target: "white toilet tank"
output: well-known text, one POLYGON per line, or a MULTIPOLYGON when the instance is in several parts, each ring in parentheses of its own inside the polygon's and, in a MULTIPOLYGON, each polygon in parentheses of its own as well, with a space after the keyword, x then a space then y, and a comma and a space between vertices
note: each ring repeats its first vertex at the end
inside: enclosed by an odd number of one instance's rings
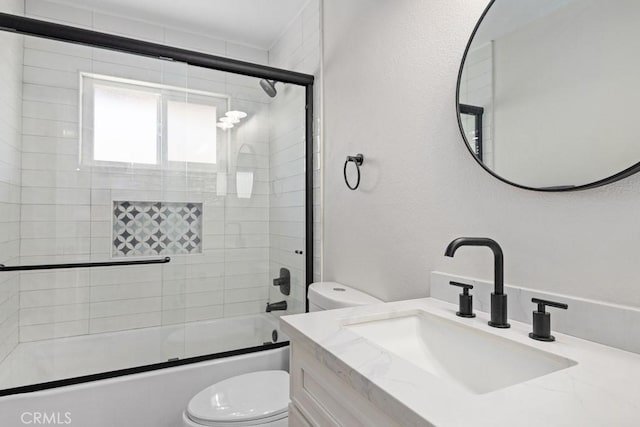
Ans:
POLYGON ((382 303, 383 301, 363 292, 349 287, 336 282, 317 282, 311 284, 308 291, 309 307, 310 312, 357 306, 382 303))

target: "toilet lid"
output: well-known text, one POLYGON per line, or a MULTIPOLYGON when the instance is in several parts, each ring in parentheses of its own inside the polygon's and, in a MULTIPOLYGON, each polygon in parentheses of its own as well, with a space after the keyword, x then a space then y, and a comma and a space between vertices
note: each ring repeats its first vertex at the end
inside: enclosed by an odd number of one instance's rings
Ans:
POLYGON ((207 425, 214 423, 240 423, 257 420, 281 418, 288 411, 289 395, 289 374, 285 371, 275 371, 260 371, 236 376, 217 383, 203 390, 191 399, 187 408, 187 414, 192 420, 207 425))

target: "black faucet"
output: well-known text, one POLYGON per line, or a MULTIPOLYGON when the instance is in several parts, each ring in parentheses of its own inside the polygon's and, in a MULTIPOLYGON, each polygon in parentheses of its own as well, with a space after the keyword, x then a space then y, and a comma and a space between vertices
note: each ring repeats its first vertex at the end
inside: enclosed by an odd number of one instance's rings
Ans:
POLYGON ((500 328, 509 328, 510 326, 507 320, 507 296, 504 292, 504 278, 503 253, 499 244, 495 241, 489 238, 462 237, 454 240, 448 245, 445 252, 445 256, 453 257, 458 248, 464 246, 482 246, 490 248, 493 252, 494 256, 494 291, 491 295, 491 319, 488 323, 490 326, 500 328))
POLYGON ((283 301, 272 303, 267 303, 266 308, 266 312, 279 311, 283 311, 287 310, 287 302, 288 301, 284 300, 283 301))

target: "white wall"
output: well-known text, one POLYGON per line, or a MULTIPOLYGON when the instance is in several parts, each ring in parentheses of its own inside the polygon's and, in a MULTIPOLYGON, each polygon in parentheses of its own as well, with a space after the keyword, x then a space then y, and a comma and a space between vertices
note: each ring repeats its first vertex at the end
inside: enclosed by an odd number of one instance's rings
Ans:
MULTIPOLYGON (((277 277, 281 266, 291 270, 291 295, 288 299, 290 313, 297 313, 305 310, 306 295, 305 254, 295 254, 295 250, 305 250, 305 88, 300 86, 278 84, 279 92, 270 107, 270 182, 271 186, 270 203, 270 261, 271 277, 277 277)), ((311 0, 269 50, 269 64, 276 67, 314 75, 316 79, 314 87, 314 211, 314 281, 320 280, 320 243, 321 237, 320 220, 320 106, 320 0, 311 0)), ((269 293, 272 302, 285 298, 275 287, 269 293)))
POLYGON ((486 236, 495 238, 505 250, 505 280, 510 284, 640 307, 639 264, 640 174, 596 190, 565 194, 542 194, 512 188, 488 175, 470 156, 459 135, 454 102, 458 69, 468 37, 488 1, 484 0, 349 0, 324 0, 324 18, 325 227, 324 279, 342 281, 388 301, 419 297, 429 294, 429 271, 434 270, 487 279, 493 278, 491 251, 478 248, 462 248, 453 260, 442 256, 446 245, 457 236, 486 236), (346 154, 364 153, 362 190, 350 192, 342 179, 342 164, 346 154))
MULTIPOLYGON (((19 263, 20 186, 21 140, 22 80, 23 37, 3 31, 0 35, 0 74, 3 80, 0 84, 2 95, 0 99, 0 250, 0 264, 14 265, 19 263)), ((19 273, 0 273, 0 362, 14 348, 18 341, 19 277, 19 273)), ((0 11, 22 15, 24 11, 23 2, 16 0, 1 0, 0 11)))

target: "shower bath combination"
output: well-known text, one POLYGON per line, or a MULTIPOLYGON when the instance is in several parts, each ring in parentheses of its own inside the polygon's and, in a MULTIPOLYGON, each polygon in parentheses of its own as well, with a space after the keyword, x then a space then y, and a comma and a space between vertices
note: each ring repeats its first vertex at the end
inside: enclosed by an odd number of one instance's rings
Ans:
MULTIPOLYGON (((16 223, 31 244, 0 258, 0 284, 16 290, 15 297, 1 307, 2 315, 10 305, 10 323, 0 318, 0 330, 14 332, 0 335, 0 396, 57 388, 87 382, 192 364, 229 357, 285 347, 287 341, 272 342, 272 332, 278 328, 277 317, 266 313, 265 304, 272 296, 269 312, 306 312, 306 287, 313 279, 313 166, 300 171, 299 163, 312 164, 313 76, 296 72, 23 17, 0 13, 0 34, 15 44, 0 43, 0 50, 16 63, 11 92, 0 101, 6 113, 23 107, 23 86, 36 87, 32 100, 43 105, 30 121, 55 116, 71 86, 84 96, 72 97, 84 111, 70 122, 50 119, 51 126, 78 130, 59 145, 55 135, 42 135, 17 160, 59 155, 66 163, 32 161, 29 168, 0 166, 18 192, 43 194, 52 201, 64 192, 64 210, 53 204, 24 204, 26 210, 38 211, 37 221, 20 215, 20 209, 3 212, 2 221, 16 223), (86 77, 62 82, 32 83, 21 81, 22 71, 29 65, 41 73, 64 72, 86 77), (213 126, 221 117, 232 117, 241 108, 251 113, 251 123, 234 133, 213 126), (304 210, 286 198, 272 197, 271 189, 289 186, 304 198, 304 210), (135 116, 129 111, 144 111, 139 128, 108 126, 117 118, 135 116), (134 140, 125 149, 96 150, 114 134, 134 140), (19 282, 23 270, 32 285, 20 311, 19 282), (288 102, 268 103, 256 86, 260 85, 269 96, 292 95, 288 102), (305 138, 292 141, 284 136, 292 129, 305 129, 305 138), (21 179, 26 177, 64 174, 65 181, 21 179), (212 162, 198 151, 202 145, 216 145, 212 162), (269 292, 275 277, 278 285, 287 299, 269 292), (158 73, 170 58, 174 64, 170 73, 158 73), (225 83, 219 94, 206 90, 220 84, 221 76, 225 83), (117 62, 94 61, 94 56, 119 58, 117 62), (186 84, 171 86, 165 85, 167 76, 186 84), (130 79, 132 70, 144 76, 144 80, 130 79), (270 155, 282 175, 272 173, 270 155), (278 272, 281 268, 290 270, 288 281, 278 272), (145 156, 125 156, 127 149, 145 156), (22 63, 24 56, 35 59, 28 65, 22 63), (157 219, 149 212, 160 205, 157 219), (295 144, 295 157, 285 150, 295 144), (293 240, 300 254, 287 246, 293 240), (100 220, 100 231, 90 225, 100 220), (280 228, 287 239, 272 231, 280 228), (105 196, 91 199, 92 192, 105 196), (46 216, 47 228, 39 227, 46 216), (140 132, 146 138, 132 138, 140 132), (269 215, 275 209, 280 217, 269 215)), ((23 132, 14 132, 0 147, 22 147, 23 132)), ((1 203, 15 203, 0 194, 1 203)), ((21 129, 16 118, 11 128, 21 129)))

